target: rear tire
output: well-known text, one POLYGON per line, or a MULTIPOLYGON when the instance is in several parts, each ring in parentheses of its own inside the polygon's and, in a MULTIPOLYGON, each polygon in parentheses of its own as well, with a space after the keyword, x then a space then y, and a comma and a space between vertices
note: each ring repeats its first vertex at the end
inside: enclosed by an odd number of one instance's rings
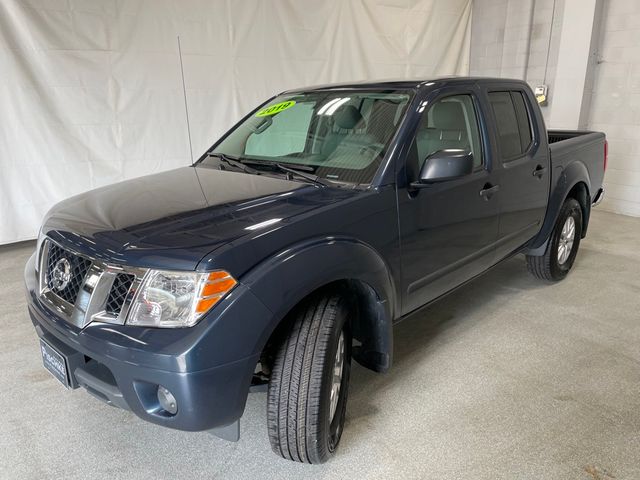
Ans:
POLYGON ((317 296, 305 304, 294 316, 292 328, 280 347, 274 363, 268 388, 267 419, 269 438, 273 451, 286 459, 306 463, 324 463, 333 455, 339 443, 344 426, 351 360, 351 335, 348 319, 350 310, 342 297, 336 294, 317 296))
POLYGON ((540 256, 526 256, 527 267, 529 272, 537 278, 550 281, 558 281, 564 279, 572 267, 578 251, 582 234, 582 210, 577 200, 570 198, 564 202, 552 233, 544 255, 540 256))

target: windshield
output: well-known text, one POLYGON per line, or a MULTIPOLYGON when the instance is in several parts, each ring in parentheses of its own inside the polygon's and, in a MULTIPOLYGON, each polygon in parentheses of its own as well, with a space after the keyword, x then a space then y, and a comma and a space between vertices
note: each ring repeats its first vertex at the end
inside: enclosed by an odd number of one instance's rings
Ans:
MULTIPOLYGON (((235 128, 211 153, 225 156, 254 165, 259 162, 275 163, 311 172, 319 177, 338 182, 361 184, 370 183, 401 120, 411 97, 410 91, 381 90, 377 91, 353 91, 335 90, 288 94, 278 96, 235 128)), ((204 160, 205 164, 221 160, 209 157, 204 160)))

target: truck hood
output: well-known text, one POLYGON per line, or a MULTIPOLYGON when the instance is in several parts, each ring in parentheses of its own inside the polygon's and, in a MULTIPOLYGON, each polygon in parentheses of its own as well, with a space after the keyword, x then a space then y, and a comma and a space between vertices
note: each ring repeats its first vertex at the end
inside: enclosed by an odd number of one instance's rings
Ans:
POLYGON ((219 170, 208 167, 185 167, 179 169, 142 177, 101 188, 70 198, 58 204, 48 213, 43 226, 43 232, 56 241, 74 250, 109 262, 157 268, 194 269, 203 256, 219 247, 245 235, 256 234, 285 225, 293 217, 352 195, 352 190, 318 186, 269 176, 219 170))

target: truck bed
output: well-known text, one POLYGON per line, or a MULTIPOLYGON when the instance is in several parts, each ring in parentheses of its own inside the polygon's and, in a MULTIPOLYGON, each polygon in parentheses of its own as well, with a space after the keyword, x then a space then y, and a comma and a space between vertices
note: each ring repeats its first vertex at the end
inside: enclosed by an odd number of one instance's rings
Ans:
POLYGON ((588 181, 588 192, 592 202, 598 197, 602 186, 606 164, 606 142, 605 133, 581 130, 548 130, 548 141, 553 169, 552 182, 553 187, 560 180, 562 171, 586 168, 588 181))
POLYGON ((583 130, 547 130, 548 138, 548 142, 550 145, 555 143, 588 135, 594 133, 598 133, 600 132, 595 132, 583 130))
POLYGON ((594 195, 601 187, 604 174, 605 140, 605 133, 582 130, 548 130, 548 142, 554 168, 560 166, 564 169, 568 167, 571 163, 578 162, 582 163, 586 168, 589 174, 590 186, 594 195))

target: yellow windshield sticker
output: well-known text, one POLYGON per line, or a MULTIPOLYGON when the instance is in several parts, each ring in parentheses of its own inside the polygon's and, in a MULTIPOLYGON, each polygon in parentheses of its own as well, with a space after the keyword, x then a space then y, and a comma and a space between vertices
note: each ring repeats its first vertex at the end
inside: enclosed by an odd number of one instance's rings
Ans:
POLYGON ((292 100, 288 100, 290 101, 281 102, 267 107, 260 110, 256 115, 258 117, 262 117, 274 115, 281 112, 294 106, 296 102, 292 100))

